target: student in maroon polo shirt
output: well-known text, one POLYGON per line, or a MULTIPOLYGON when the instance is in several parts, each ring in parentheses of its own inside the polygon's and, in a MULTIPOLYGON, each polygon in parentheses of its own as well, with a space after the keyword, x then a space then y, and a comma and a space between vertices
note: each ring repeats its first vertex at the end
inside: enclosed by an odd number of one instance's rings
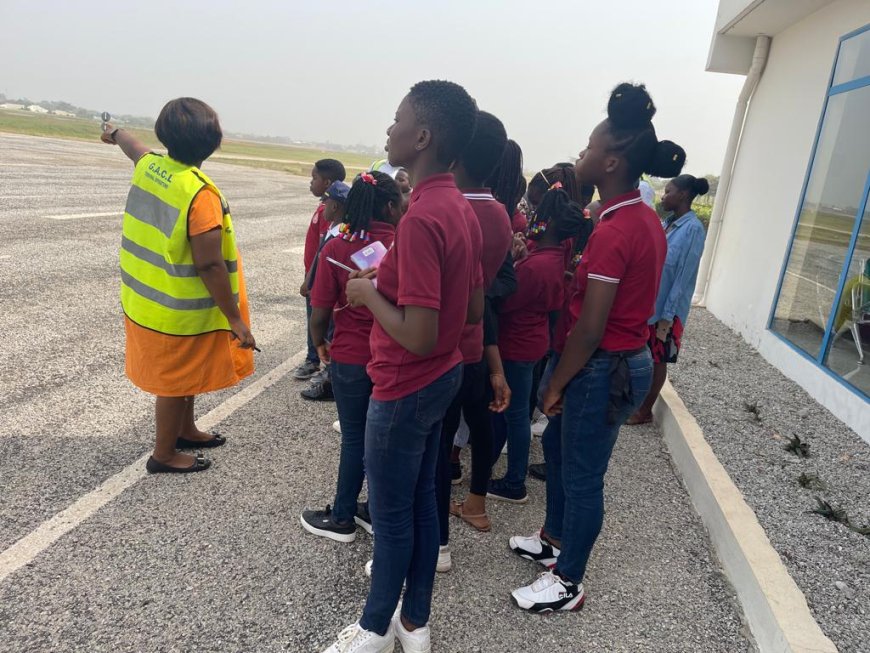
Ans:
POLYGON ((368 308, 350 306, 344 292, 350 272, 344 268, 359 269, 352 257, 360 251, 364 253, 378 243, 389 249, 392 245, 396 226, 402 213, 403 199, 398 183, 385 173, 371 172, 357 177, 347 197, 345 221, 336 237, 328 241, 321 249, 311 294, 312 313, 310 325, 312 339, 323 361, 328 362, 341 430, 341 449, 334 502, 324 510, 305 510, 301 516, 301 524, 311 533, 341 542, 351 542, 355 540, 357 524, 371 533, 371 522, 366 504, 357 502, 364 480, 363 460, 366 417, 373 384, 365 368, 371 358, 370 341, 373 318, 368 308), (335 324, 331 344, 326 339, 330 319, 335 324))
POLYGON ((368 306, 375 320, 371 336, 372 360, 367 367, 374 386, 366 423, 365 456, 370 512, 375 533, 371 588, 360 621, 348 627, 325 653, 362 653, 388 651, 397 636, 405 650, 430 650, 429 620, 435 571, 439 553, 439 530, 435 494, 435 476, 443 416, 460 388, 462 355, 458 344, 465 324, 478 322, 483 316, 483 290, 479 264, 472 257, 470 229, 479 229, 472 209, 457 188, 449 170, 473 136, 477 114, 475 102, 461 86, 443 80, 417 83, 400 104, 388 133, 387 149, 391 165, 407 168, 414 189, 408 209, 398 226, 393 246, 377 270, 377 287, 373 286, 370 270, 352 277, 345 290, 351 304, 368 306), (393 616, 405 582, 406 589, 400 615, 393 616))
MULTIPOLYGON (((316 162, 311 171, 310 193, 321 200, 312 216, 306 235, 303 257, 305 276, 300 289, 300 293, 306 300, 306 318, 310 321, 311 307, 309 296, 308 274, 315 259, 322 237, 328 230, 330 226, 329 220, 323 219, 324 204, 323 197, 326 191, 333 182, 346 180, 346 172, 342 163, 333 159, 323 159, 316 162)), ((320 370, 320 361, 308 331, 308 322, 306 322, 308 352, 305 361, 294 370, 293 377, 298 380, 305 380, 309 379, 320 370)))
POLYGON ((487 497, 515 503, 525 503, 527 499, 525 481, 527 471, 531 433, 528 401, 532 394, 535 365, 548 353, 550 342, 550 313, 561 309, 564 296, 564 249, 562 243, 576 234, 585 220, 582 209, 557 182, 542 198, 534 220, 529 229, 529 237, 536 246, 528 255, 516 264, 517 291, 502 304, 499 314, 499 331, 498 346, 502 357, 508 385, 512 392, 512 401, 504 416, 506 424, 500 429, 502 440, 494 443, 499 452, 506 436, 508 447, 507 469, 504 477, 490 481, 487 497))
POLYGON ((608 116, 593 131, 574 168, 578 182, 596 185, 602 202, 599 221, 590 238, 574 278, 574 291, 570 306, 573 323, 561 357, 541 394, 541 409, 550 416, 562 412, 561 431, 544 442, 547 465, 547 515, 542 531, 530 537, 512 537, 509 545, 519 555, 551 568, 530 585, 513 591, 512 596, 520 607, 534 611, 578 610, 586 599, 582 583, 590 553, 602 527, 604 477, 620 427, 645 398, 652 380, 652 360, 646 343, 649 333, 646 323, 653 311, 666 253, 666 241, 657 215, 642 200, 635 184, 643 172, 662 177, 678 175, 685 162, 685 151, 670 141, 659 141, 651 121, 656 109, 645 87, 623 83, 612 92, 608 105, 608 116))
MULTIPOLYGON (((484 325, 479 323, 465 326, 460 344, 463 360, 463 378, 460 390, 447 412, 444 420, 436 486, 442 551, 449 543, 449 515, 451 511, 479 530, 488 531, 491 527, 486 511, 485 498, 491 471, 492 440, 488 391, 491 386, 494 399, 491 406, 496 411, 504 411, 510 398, 497 345, 484 346, 484 325), (451 489, 450 457, 456 432, 463 414, 469 429, 472 458, 471 487, 467 501, 450 506, 451 489)), ((498 163, 507 141, 506 131, 501 121, 489 112, 479 111, 474 136, 453 168, 456 183, 471 206, 482 235, 480 259, 484 288, 489 289, 507 256, 512 237, 509 217, 503 205, 495 199, 489 188, 484 187, 484 181, 498 163)))

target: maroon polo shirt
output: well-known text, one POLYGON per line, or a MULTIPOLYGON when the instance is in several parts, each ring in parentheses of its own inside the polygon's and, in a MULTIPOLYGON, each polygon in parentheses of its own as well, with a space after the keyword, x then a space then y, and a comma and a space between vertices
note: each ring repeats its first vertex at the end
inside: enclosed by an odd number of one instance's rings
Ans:
MULTIPOLYGON (((485 290, 489 288, 504 260, 511 243, 512 235, 509 217, 503 205, 494 198, 489 189, 474 189, 463 192, 476 217, 482 241, 478 244, 474 227, 471 231, 473 249, 479 249, 482 272, 482 283, 485 290)), ((481 361, 483 356, 483 321, 473 325, 466 325, 461 338, 460 347, 464 363, 476 363, 481 361)))
POLYGON ((657 214, 642 201, 639 191, 635 190, 610 200, 601 207, 600 220, 589 240, 575 275, 575 290, 570 303, 572 330, 582 310, 584 298, 589 278, 618 285, 615 298, 609 314, 600 348, 609 351, 630 351, 645 346, 649 337, 648 320, 653 313, 667 250, 666 238, 657 214))
POLYGON ((564 267, 563 248, 559 246, 549 247, 538 247, 515 265, 517 290, 505 300, 499 313, 499 351, 504 360, 527 362, 538 361, 546 354, 549 347, 549 313, 562 307, 564 299, 564 267))
POLYGON ((375 319, 371 334, 372 359, 367 368, 374 385, 372 397, 380 401, 394 401, 420 390, 462 362, 459 344, 466 317, 472 288, 482 283, 480 266, 473 255, 471 229, 478 226, 473 211, 456 186, 451 173, 431 176, 418 183, 412 193, 408 209, 397 228, 393 245, 378 269, 378 291, 391 303, 399 307, 414 306, 438 310, 438 338, 434 350, 425 356, 418 356, 408 351, 391 337, 375 319))
POLYGON ((356 264, 351 260, 351 256, 366 247, 373 241, 380 241, 388 250, 393 242, 395 231, 393 226, 384 222, 373 221, 368 231, 371 238, 369 242, 358 240, 350 242, 338 237, 329 240, 321 250, 310 298, 313 307, 333 309, 334 334, 330 350, 331 358, 340 363, 359 365, 365 365, 371 360, 370 337, 374 318, 366 306, 349 307, 345 293, 349 273, 325 259, 329 257, 353 269, 357 269, 356 264))

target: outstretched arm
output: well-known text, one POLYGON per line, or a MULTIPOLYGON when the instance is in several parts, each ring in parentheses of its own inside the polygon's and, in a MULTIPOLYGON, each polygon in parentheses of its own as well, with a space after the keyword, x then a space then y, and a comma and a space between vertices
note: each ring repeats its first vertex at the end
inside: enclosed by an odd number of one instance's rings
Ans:
POLYGON ((123 129, 117 128, 110 124, 107 124, 107 130, 101 134, 101 139, 104 143, 118 145, 124 153, 135 165, 142 156, 152 151, 134 136, 123 129))

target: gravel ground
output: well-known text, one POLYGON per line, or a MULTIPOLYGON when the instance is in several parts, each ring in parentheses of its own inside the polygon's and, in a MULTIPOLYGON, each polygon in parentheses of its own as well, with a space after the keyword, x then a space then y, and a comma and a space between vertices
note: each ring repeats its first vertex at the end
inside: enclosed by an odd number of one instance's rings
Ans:
POLYGON ((870 538, 811 512, 818 497, 847 512, 854 526, 870 527, 870 447, 862 439, 767 362, 744 341, 706 311, 695 309, 690 318, 680 362, 670 368, 672 382, 701 426, 709 443, 759 518, 772 543, 805 595, 818 623, 843 653, 854 653, 870 651, 870 538), (803 459, 783 449, 794 434, 810 445, 809 458, 803 459), (802 473, 819 477, 825 489, 805 489, 797 482, 802 473), (747 409, 757 405, 758 417, 747 409))
MULTIPOLYGON (((201 475, 148 477, 133 486, 0 585, 0 652, 318 651, 359 614, 368 586, 362 568, 372 549, 370 538, 362 533, 355 544, 341 545, 306 535, 297 522, 301 509, 331 501, 340 439, 331 429, 335 406, 302 402, 297 393, 304 386, 286 377, 219 425, 231 442, 212 454, 215 468, 201 475)), ((0 424, 0 550, 147 451, 153 432, 151 401, 123 378, 122 324, 117 303, 117 217, 92 217, 55 221, 46 216, 119 210, 130 172, 117 151, 106 146, 0 135, 6 173, 0 180, 0 223, 5 228, 0 257, 6 290, 0 300, 9 322, 7 364, 0 373, 5 416, 0 424)), ((608 516, 586 580, 590 598, 582 614, 544 617, 522 613, 509 602, 510 590, 533 579, 538 569, 508 552, 507 537, 536 530, 543 519, 544 485, 530 480, 531 503, 524 507, 491 505, 495 531, 484 535, 454 524, 454 571, 438 577, 432 622, 436 651, 447 653, 572 650, 740 653, 753 650, 731 590, 711 552, 707 537, 654 428, 624 430, 608 478, 608 516)), ((258 378, 304 346, 303 301, 296 295, 304 229, 313 204, 304 180, 277 173, 209 163, 208 170, 225 191, 233 208, 249 287, 255 335, 264 351, 258 358, 258 378)), ((206 396, 197 404, 200 415, 239 389, 206 396)))

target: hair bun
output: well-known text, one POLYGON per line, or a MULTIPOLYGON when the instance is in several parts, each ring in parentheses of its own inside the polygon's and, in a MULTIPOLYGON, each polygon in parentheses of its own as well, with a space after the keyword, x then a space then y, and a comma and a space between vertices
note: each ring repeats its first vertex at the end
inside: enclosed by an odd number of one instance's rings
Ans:
POLYGON ((700 177, 702 178, 696 178, 693 184, 693 192, 697 195, 706 195, 709 191, 709 183, 706 178, 700 177))
POLYGON ((686 161, 686 154, 682 147, 668 140, 664 140, 657 143, 651 162, 644 171, 653 176, 670 178, 679 175, 686 161))
POLYGON ((607 108, 608 118, 616 127, 624 129, 640 129, 650 124, 656 112, 656 108, 644 84, 634 85, 626 82, 620 84, 612 91, 607 108))

